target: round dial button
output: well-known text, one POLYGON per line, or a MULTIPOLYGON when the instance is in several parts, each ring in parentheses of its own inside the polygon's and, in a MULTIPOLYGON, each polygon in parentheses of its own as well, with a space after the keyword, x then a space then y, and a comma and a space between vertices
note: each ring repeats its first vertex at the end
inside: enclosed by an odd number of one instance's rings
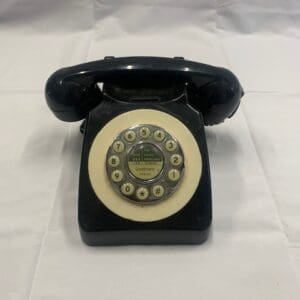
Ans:
POLYGON ((125 147, 123 142, 121 141, 115 141, 113 144, 113 149, 114 151, 119 153, 123 152, 125 147))
POLYGON ((137 189, 136 194, 136 195, 139 200, 146 200, 148 198, 149 194, 149 192, 147 188, 141 187, 137 189))
POLYGON ((115 182, 119 182, 122 181, 123 177, 123 172, 119 170, 114 170, 116 171, 113 171, 111 175, 111 179, 115 182))
POLYGON ((135 189, 133 185, 134 184, 132 184, 128 182, 126 183, 125 183, 121 186, 121 190, 123 194, 129 196, 127 195, 132 195, 134 193, 135 189))
POLYGON ((176 169, 172 169, 168 172, 168 176, 169 180, 174 181, 178 181, 180 177, 180 172, 176 169))
POLYGON ((139 132, 139 136, 140 134, 141 138, 145 138, 144 139, 149 137, 151 132, 149 128, 147 127, 142 127, 139 132))
POLYGON ((178 154, 174 154, 170 157, 170 161, 173 166, 177 166, 181 165, 182 161, 182 156, 178 154))
POLYGON ((152 193, 155 197, 159 198, 163 196, 164 194, 164 187, 161 185, 155 185, 152 189, 152 193))
POLYGON ((165 132, 161 130, 156 130, 153 135, 155 140, 159 142, 163 141, 165 137, 165 132))
POLYGON ((176 136, 173 136, 164 129, 158 126, 150 124, 141 124, 126 128, 120 132, 113 141, 106 155, 106 171, 110 182, 115 192, 121 195, 123 200, 127 199, 133 201, 137 204, 149 204, 164 200, 173 194, 179 187, 183 178, 184 164, 184 155, 180 143, 176 140, 176 136))
POLYGON ((165 147, 168 151, 172 152, 176 150, 177 148, 177 144, 176 142, 172 140, 168 140, 165 144, 165 147))
POLYGON ((119 165, 120 161, 119 157, 115 155, 113 155, 109 157, 108 162, 111 167, 117 167, 119 165))
POLYGON ((133 176, 139 179, 145 180, 149 180, 154 178, 159 175, 163 168, 164 163, 164 159, 163 154, 154 144, 147 143, 143 143, 137 145, 133 147, 128 155, 128 167, 130 171, 133 176))
POLYGON ((127 131, 126 131, 124 135, 125 139, 129 142, 133 142, 136 138, 136 134, 133 130, 129 130, 127 131))

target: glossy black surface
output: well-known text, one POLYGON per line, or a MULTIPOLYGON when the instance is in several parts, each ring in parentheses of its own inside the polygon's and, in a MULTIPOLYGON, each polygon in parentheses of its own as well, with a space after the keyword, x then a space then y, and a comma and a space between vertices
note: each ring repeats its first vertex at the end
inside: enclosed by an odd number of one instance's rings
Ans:
POLYGON ((46 99, 49 107, 58 118, 64 121, 77 121, 85 118, 85 122, 81 129, 84 133, 79 186, 79 199, 78 214, 80 230, 83 241, 90 245, 156 244, 195 244, 204 242, 208 235, 212 217, 212 205, 209 161, 204 126, 217 124, 232 116, 238 108, 243 91, 238 79, 229 70, 186 60, 182 58, 142 57, 127 57, 119 58, 109 57, 105 59, 58 70, 50 76, 45 87, 46 99), (97 134, 111 119, 125 112, 142 108, 159 110, 170 114, 185 124, 193 135, 201 151, 202 161, 202 175, 195 193, 186 205, 179 211, 170 217, 153 222, 137 222, 125 219, 115 214, 107 208, 96 195, 91 184, 88 172, 88 162, 90 149, 97 134), (102 89, 98 88, 98 83, 103 83, 102 89))
POLYGON ((85 118, 91 110, 101 103, 103 96, 102 91, 98 88, 97 83, 104 83, 118 85, 122 87, 127 86, 135 85, 135 88, 146 86, 149 89, 157 89, 176 84, 185 84, 188 95, 188 100, 191 106, 202 113, 205 125, 211 125, 223 122, 225 118, 232 116, 239 106, 240 99, 243 95, 243 90, 238 80, 233 73, 226 69, 207 65, 178 58, 148 57, 129 57, 115 58, 111 57, 106 59, 95 61, 61 69, 52 74, 48 80, 46 86, 46 96, 47 102, 50 108, 58 118, 64 121, 76 121, 85 118))
POLYGON ((131 102, 127 103, 113 99, 105 94, 102 103, 89 114, 86 122, 80 173, 78 216, 81 236, 84 242, 90 245, 117 245, 140 244, 199 244, 205 241, 208 236, 210 226, 212 218, 212 203, 209 161, 203 122, 202 115, 187 105, 187 98, 185 94, 178 98, 172 101, 158 102, 131 102), (165 112, 175 117, 187 126, 194 137, 201 150, 202 168, 202 174, 197 188, 194 194, 187 204, 179 211, 173 215, 164 219, 152 222, 139 222, 126 219, 119 216, 108 209, 97 197, 90 182, 88 170, 88 162, 90 150, 94 140, 99 131, 113 118, 125 112, 138 109, 152 109, 165 112))

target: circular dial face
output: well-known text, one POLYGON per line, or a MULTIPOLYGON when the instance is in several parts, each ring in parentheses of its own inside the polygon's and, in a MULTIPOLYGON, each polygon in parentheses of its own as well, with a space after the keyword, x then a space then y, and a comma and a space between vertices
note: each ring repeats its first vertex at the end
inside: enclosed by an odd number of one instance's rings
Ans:
POLYGON ((115 191, 127 200, 137 203, 153 203, 165 199, 177 190, 184 175, 184 156, 179 142, 164 129, 155 125, 145 124, 141 124, 124 130, 117 136, 108 150, 106 158, 106 169, 109 180, 115 191))

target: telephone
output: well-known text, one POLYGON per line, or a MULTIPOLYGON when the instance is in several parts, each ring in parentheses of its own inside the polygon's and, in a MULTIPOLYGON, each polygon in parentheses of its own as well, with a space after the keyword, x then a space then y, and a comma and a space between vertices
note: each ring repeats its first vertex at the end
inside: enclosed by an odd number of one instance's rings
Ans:
POLYGON ((181 57, 168 58, 158 57, 126 57, 116 58, 110 56, 100 60, 60 69, 51 75, 46 84, 45 93, 48 106, 58 119, 70 122, 85 119, 83 126, 84 138, 80 171, 78 216, 80 231, 83 241, 89 245, 160 244, 196 244, 204 242, 208 236, 212 218, 212 204, 209 162, 204 126, 217 124, 232 116, 238 108, 243 90, 237 78, 229 70, 186 60, 181 57))

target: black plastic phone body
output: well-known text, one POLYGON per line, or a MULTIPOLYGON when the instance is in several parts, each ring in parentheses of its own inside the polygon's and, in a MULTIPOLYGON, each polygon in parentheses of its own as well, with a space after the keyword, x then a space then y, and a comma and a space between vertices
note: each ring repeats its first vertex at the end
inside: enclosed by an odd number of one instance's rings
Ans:
MULTIPOLYGON (((236 77, 228 70, 188 61, 178 58, 135 57, 119 58, 110 57, 106 59, 59 70, 50 77, 46 86, 46 97, 49 107, 59 119, 66 121, 76 121, 85 118, 84 135, 80 173, 78 218, 83 241, 89 245, 165 244, 199 244, 207 239, 212 217, 212 203, 209 161, 204 129, 204 125, 210 125, 223 122, 225 118, 232 116, 238 108, 243 91, 236 77), (98 134, 116 117, 128 112, 142 110, 161 111, 174 117, 187 127, 195 140, 200 150, 202 164, 198 167, 202 169, 200 181, 192 196, 184 207, 170 216, 154 221, 140 221, 124 218, 108 208, 98 196, 93 187, 89 171, 89 159, 92 146, 98 134), (104 84, 102 90, 97 86, 100 81, 104 84)), ((104 149, 99 155, 104 155, 108 149, 104 149)))

